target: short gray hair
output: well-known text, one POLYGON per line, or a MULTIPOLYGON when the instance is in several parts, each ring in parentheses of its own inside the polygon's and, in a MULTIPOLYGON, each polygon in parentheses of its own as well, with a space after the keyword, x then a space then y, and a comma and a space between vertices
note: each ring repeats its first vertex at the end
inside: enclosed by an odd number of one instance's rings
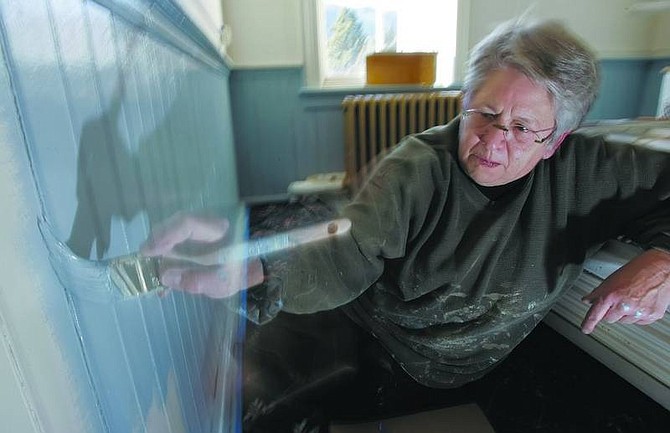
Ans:
POLYGON ((554 138, 577 128, 583 120, 595 99, 599 84, 599 75, 598 66, 595 56, 586 44, 559 22, 549 21, 526 23, 523 18, 501 24, 473 48, 468 63, 463 85, 464 105, 468 106, 469 100, 484 83, 489 72, 506 67, 516 68, 534 82, 545 87, 553 98, 556 126, 554 138))

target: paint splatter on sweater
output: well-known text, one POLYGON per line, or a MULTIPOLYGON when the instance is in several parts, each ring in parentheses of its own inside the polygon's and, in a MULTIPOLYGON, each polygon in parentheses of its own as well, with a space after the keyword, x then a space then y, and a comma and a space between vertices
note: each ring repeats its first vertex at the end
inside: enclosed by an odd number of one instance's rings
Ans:
POLYGON ((357 197, 342 212, 353 222, 350 234, 268 258, 269 282, 250 291, 250 304, 258 319, 269 318, 280 308, 291 313, 307 313, 342 307, 348 315, 378 338, 402 367, 419 382, 432 387, 455 387, 482 376, 506 356, 538 324, 559 297, 580 275, 584 261, 606 240, 628 233, 647 246, 668 241, 663 232, 670 232, 670 155, 606 142, 601 137, 569 136, 553 158, 541 161, 528 176, 494 196, 474 183, 460 168, 457 156, 459 121, 406 138, 379 164, 357 197))

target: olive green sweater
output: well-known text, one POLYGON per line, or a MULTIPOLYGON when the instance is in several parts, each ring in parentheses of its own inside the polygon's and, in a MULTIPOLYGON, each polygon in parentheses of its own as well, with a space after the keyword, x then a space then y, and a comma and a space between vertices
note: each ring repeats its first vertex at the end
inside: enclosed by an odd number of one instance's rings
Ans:
POLYGON ((459 119, 448 124, 405 139, 381 162, 354 201, 342 211, 353 223, 349 234, 294 250, 281 259, 288 264, 271 277, 280 303, 273 304, 290 313, 308 313, 342 306, 353 319, 374 334, 411 376, 427 386, 454 387, 480 377, 506 356, 538 324, 565 289, 569 288, 580 274, 584 260, 605 241, 626 232, 645 244, 666 241, 663 232, 670 232, 670 155, 607 142, 598 137, 570 136, 552 158, 541 161, 531 173, 493 201, 460 168, 457 156, 459 119))

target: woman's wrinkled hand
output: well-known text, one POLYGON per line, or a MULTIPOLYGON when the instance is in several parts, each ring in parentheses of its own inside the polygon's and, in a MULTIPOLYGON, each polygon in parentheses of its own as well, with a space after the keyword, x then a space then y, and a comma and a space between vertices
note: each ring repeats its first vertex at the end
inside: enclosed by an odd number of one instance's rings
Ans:
POLYGON ((225 238, 229 228, 228 219, 179 213, 170 218, 153 231, 151 235, 140 248, 140 253, 149 257, 161 257, 159 273, 160 282, 165 287, 195 294, 201 294, 214 298, 222 298, 230 296, 249 287, 259 284, 263 281, 263 270, 261 261, 257 258, 246 260, 238 260, 221 263, 219 252, 225 243, 225 238))
POLYGON ((609 323, 617 322, 631 324, 646 325, 662 318, 670 302, 670 253, 654 249, 650 249, 641 254, 612 274, 599 286, 592 292, 584 297, 582 301, 592 304, 582 324, 582 331, 587 334, 591 333, 600 322, 604 320, 609 323))

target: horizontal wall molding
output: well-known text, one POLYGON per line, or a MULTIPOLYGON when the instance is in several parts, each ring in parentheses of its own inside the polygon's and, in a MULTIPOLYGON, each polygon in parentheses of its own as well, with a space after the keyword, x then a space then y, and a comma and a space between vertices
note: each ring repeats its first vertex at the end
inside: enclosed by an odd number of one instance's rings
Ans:
POLYGON ((230 66, 232 70, 238 70, 242 71, 251 70, 274 70, 297 69, 301 69, 305 66, 301 63, 275 64, 240 64, 236 63, 233 57, 230 61, 230 66))
POLYGON ((217 49, 177 4, 170 0, 132 0, 122 2, 118 0, 92 0, 135 27, 178 49, 183 53, 205 65, 228 76, 231 68, 229 60, 217 49))
POLYGON ((461 86, 457 85, 433 87, 419 86, 407 86, 403 85, 395 86, 370 86, 367 85, 358 87, 313 87, 309 86, 301 88, 300 92, 301 96, 325 96, 334 95, 343 96, 353 94, 376 94, 399 93, 434 92, 460 90, 461 86))

